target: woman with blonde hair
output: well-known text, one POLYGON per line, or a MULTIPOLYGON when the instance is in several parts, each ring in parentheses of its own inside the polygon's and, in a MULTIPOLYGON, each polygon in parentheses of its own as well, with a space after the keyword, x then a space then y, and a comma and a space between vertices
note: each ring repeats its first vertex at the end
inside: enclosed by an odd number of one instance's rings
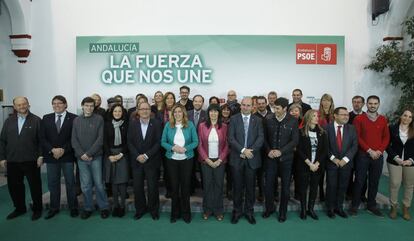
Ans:
POLYGON ((188 120, 186 108, 180 104, 176 104, 171 110, 169 121, 165 125, 162 135, 161 141, 161 145, 166 151, 165 155, 168 174, 170 179, 172 204, 170 222, 173 223, 181 216, 186 223, 191 223, 190 195, 192 168, 193 164, 194 150, 198 144, 198 138, 195 126, 192 122, 188 120))
POLYGON ((317 111, 313 110, 308 110, 304 117, 304 123, 300 131, 299 143, 297 148, 298 158, 297 172, 299 176, 300 184, 300 195, 301 207, 300 218, 305 219, 308 214, 313 219, 318 220, 318 216, 314 211, 314 207, 317 194, 318 184, 321 176, 324 171, 325 162, 328 154, 328 144, 326 131, 318 124, 319 120, 317 111), (308 191, 307 192, 309 186, 309 197, 307 201, 308 191))

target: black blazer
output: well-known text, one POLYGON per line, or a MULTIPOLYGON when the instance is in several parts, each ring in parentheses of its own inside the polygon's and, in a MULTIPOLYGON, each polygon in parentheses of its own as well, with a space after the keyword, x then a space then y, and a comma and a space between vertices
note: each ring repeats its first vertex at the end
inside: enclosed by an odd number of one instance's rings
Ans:
POLYGON ((161 141, 162 129, 161 122, 155 118, 151 118, 148 127, 145 138, 143 140, 140 120, 136 118, 132 118, 129 123, 128 140, 127 142, 130 153, 131 163, 132 168, 137 168, 143 165, 151 167, 156 168, 160 167, 162 158, 161 151, 161 141), (146 154, 149 159, 143 164, 139 163, 136 159, 140 154, 146 154))
POLYGON ((404 159, 406 160, 411 159, 409 158, 414 159, 414 137, 408 139, 405 144, 403 144, 400 138, 399 133, 399 124, 396 124, 389 127, 390 133, 390 142, 388 147, 386 150, 388 155, 387 160, 387 162, 394 165, 398 165, 394 160, 394 158, 398 155, 401 159, 403 150, 404 150, 404 159))
MULTIPOLYGON (((334 122, 332 122, 327 125, 326 129, 328 134, 328 139, 329 147, 328 160, 332 156, 340 160, 346 156, 350 161, 347 165, 353 165, 353 159, 356 154, 358 150, 358 139, 356 131, 354 126, 350 124, 343 125, 342 147, 342 151, 339 152, 336 140, 336 131, 334 126, 334 122)), ((337 166, 332 162, 327 162, 331 165, 337 166)))
POLYGON ((36 162, 37 159, 42 153, 40 133, 41 119, 37 116, 29 112, 23 125, 20 134, 18 134, 18 118, 16 113, 7 118, 3 125, 0 137, 0 160, 6 160, 9 162, 36 162))
MULTIPOLYGON (((311 150, 311 145, 310 138, 304 134, 304 128, 301 128, 299 136, 299 142, 297 150, 298 156, 298 163, 299 171, 303 172, 306 171, 310 171, 309 166, 305 162, 306 158, 307 159, 311 160, 312 155, 311 150)), ((319 162, 319 168, 317 172, 322 173, 324 172, 328 151, 328 140, 326 131, 322 131, 318 128, 316 128, 318 144, 317 143, 317 148, 315 160, 319 162)))
POLYGON ((59 134, 57 131, 55 120, 55 113, 52 113, 44 115, 41 124, 41 139, 44 162, 49 163, 58 162, 74 162, 76 159, 72 148, 71 141, 73 122, 77 115, 66 111, 66 115, 62 125, 59 134), (51 152, 52 148, 64 148, 64 155, 60 159, 56 160, 51 152))
MULTIPOLYGON (((229 164, 232 166, 240 166, 240 157, 241 151, 244 147, 245 137, 243 120, 241 115, 243 114, 239 113, 231 117, 229 129, 228 134, 228 140, 231 148, 230 155, 230 160, 229 164)), ((253 169, 258 169, 261 165, 261 154, 260 152, 264 141, 264 137, 262 120, 258 117, 251 113, 250 117, 248 134, 247 141, 247 149, 253 149, 253 153, 254 157, 252 159, 248 159, 249 166, 253 169)))
POLYGON ((279 135, 277 135, 277 128, 278 122, 276 118, 275 114, 270 114, 266 116, 264 124, 265 141, 264 145, 265 145, 266 154, 273 149, 279 149, 282 154, 279 158, 280 161, 293 161, 294 149, 298 143, 298 123, 296 119, 287 113, 285 117, 280 124, 280 128, 279 135))

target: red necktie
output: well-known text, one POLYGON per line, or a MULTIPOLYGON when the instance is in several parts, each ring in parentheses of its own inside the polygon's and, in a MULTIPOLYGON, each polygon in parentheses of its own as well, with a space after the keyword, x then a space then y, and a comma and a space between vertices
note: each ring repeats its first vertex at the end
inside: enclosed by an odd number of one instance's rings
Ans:
POLYGON ((339 152, 342 152, 342 139, 341 130, 342 126, 338 126, 337 128, 337 132, 336 137, 337 145, 339 152))

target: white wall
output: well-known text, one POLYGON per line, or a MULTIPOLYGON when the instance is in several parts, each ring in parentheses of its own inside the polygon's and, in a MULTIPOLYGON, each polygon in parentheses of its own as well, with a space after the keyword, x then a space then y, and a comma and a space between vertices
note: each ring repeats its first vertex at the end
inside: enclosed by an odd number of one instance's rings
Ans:
MULTIPOLYGON (((75 64, 75 36, 80 35, 122 35, 215 34, 245 34, 249 35, 260 34, 289 35, 345 35, 345 75, 346 87, 343 91, 348 103, 336 103, 336 105, 350 106, 352 95, 359 94, 365 96, 376 94, 382 97, 382 111, 388 111, 394 106, 393 102, 396 98, 395 92, 385 85, 386 80, 380 80, 378 76, 363 69, 374 53, 375 48, 382 43, 387 22, 388 15, 380 16, 376 26, 372 25, 370 12, 371 0, 278 0, 261 0, 251 1, 229 0, 212 0, 208 1, 196 0, 181 0, 171 1, 153 0, 149 1, 139 0, 96 1, 88 0, 32 1, 32 25, 33 49, 27 64, 19 64, 11 51, 8 36, 11 30, 7 9, 3 8, 0 17, 0 87, 4 89, 6 101, 0 104, 10 104, 13 96, 24 95, 29 98, 34 113, 41 115, 51 110, 50 99, 56 94, 63 94, 68 98, 69 109, 73 111, 78 103, 74 103, 76 94, 75 78, 76 74, 75 64)), ((291 93, 279 93, 289 98, 291 93)))

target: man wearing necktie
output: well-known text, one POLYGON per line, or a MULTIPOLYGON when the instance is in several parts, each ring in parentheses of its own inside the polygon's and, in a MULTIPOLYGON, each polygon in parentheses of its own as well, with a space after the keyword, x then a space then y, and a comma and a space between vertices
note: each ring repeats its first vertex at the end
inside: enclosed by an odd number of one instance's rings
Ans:
MULTIPOLYGON (((189 120, 193 122, 196 129, 198 132, 198 125, 206 120, 207 116, 206 111, 202 109, 204 102, 204 97, 198 94, 193 97, 192 104, 194 109, 187 111, 187 115, 189 120)), ((195 156, 193 159, 193 166, 191 184, 191 194, 194 194, 196 188, 200 188, 202 187, 201 182, 202 181, 197 178, 196 172, 200 172, 201 168, 200 167, 200 162, 196 160, 198 160, 198 153, 195 148, 195 153, 194 151, 195 156)), ((202 176, 200 173, 200 177, 202 176)))
POLYGON ((261 165, 261 157, 260 153, 264 138, 262 120, 255 115, 251 115, 252 107, 252 99, 246 96, 241 103, 241 113, 236 114, 231 117, 230 122, 228 137, 231 149, 229 165, 230 163, 233 179, 233 210, 231 222, 233 224, 237 223, 241 216, 244 214, 251 225, 256 223, 254 216, 255 188, 255 177, 256 171, 261 165), (243 125, 243 129, 239 128, 243 125))
POLYGON ((343 211, 343 203, 349 182, 348 181, 350 177, 353 164, 353 159, 358 149, 358 144, 357 135, 354 126, 348 124, 349 114, 345 107, 339 107, 334 110, 334 122, 328 124, 327 128, 329 148, 329 152, 328 156, 330 160, 327 164, 327 201, 326 199, 327 213, 328 217, 335 218, 335 214, 339 215, 340 217, 347 218, 347 214, 343 211))
POLYGON ((44 115, 42 120, 41 131, 42 148, 45 162, 47 168, 48 188, 50 192, 50 207, 45 219, 49 219, 53 217, 58 213, 60 208, 61 186, 61 173, 63 173, 65 179, 66 195, 71 217, 76 217, 79 213, 76 195, 74 169, 74 163, 76 160, 71 144, 72 128, 73 121, 77 116, 74 114, 67 111, 67 102, 65 96, 58 95, 52 98, 52 104, 53 112, 49 114, 44 115))

